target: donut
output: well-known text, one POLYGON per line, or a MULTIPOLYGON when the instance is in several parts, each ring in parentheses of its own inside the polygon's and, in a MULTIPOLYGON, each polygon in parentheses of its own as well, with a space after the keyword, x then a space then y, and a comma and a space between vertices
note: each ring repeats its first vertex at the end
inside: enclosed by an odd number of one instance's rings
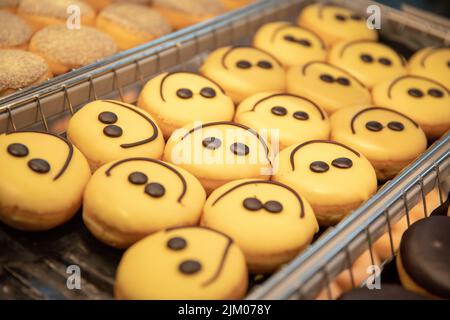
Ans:
POLYGON ((152 2, 152 0, 84 0, 84 2, 86 2, 97 11, 100 11, 106 7, 112 4, 117 3, 128 3, 144 5, 150 5, 152 2))
POLYGON ((330 132, 330 125, 329 120, 325 112, 318 105, 307 98, 291 94, 283 93, 258 93, 244 100, 237 109, 234 121, 241 124, 245 125, 258 131, 268 129, 268 139, 273 145, 272 136, 278 138, 279 148, 281 150, 294 144, 319 139, 328 139, 330 132))
POLYGON ((235 180, 249 178, 269 180, 271 172, 271 156, 270 149, 265 139, 255 131, 243 125, 225 121, 211 122, 199 125, 189 125, 174 132, 167 142, 163 158, 167 162, 173 163, 187 170, 199 179, 208 194, 225 183, 235 180))
POLYGON ((169 138, 172 133, 176 130, 195 121, 209 122, 220 121, 232 121, 235 109, 233 101, 226 95, 224 90, 215 82, 199 74, 184 71, 178 72, 164 73, 150 80, 144 87, 140 94, 138 101, 138 106, 150 113, 157 121, 163 133, 165 138, 169 138))
POLYGON ((406 289, 431 298, 435 298, 450 299, 450 274, 449 270, 450 262, 450 217, 444 216, 433 216, 426 219, 419 220, 406 230, 402 237, 398 254, 396 258, 396 263, 401 283, 406 289))
POLYGON ((215 190, 209 197, 204 206, 201 225, 220 231, 230 236, 244 253, 249 271, 256 274, 272 272, 295 257, 309 245, 318 229, 318 224, 310 205, 295 191, 291 188, 278 182, 262 180, 243 179, 228 183, 215 190))
POLYGON ((248 281, 247 270, 244 256, 242 252, 229 236, 206 228, 194 227, 169 228, 149 236, 139 241, 128 249, 123 256, 118 267, 114 289, 116 299, 156 299, 160 300, 171 299, 193 300, 216 299, 239 299, 246 293, 248 281))
POLYGON ((312 31, 287 22, 273 22, 264 25, 258 30, 253 39, 253 46, 271 54, 279 60, 285 67, 289 67, 304 64, 316 60, 322 61, 326 60, 327 52, 323 40, 316 34, 312 31))
POLYGON ((338 66, 352 74, 362 82, 367 87, 371 88, 378 83, 388 79, 405 75, 407 72, 405 59, 394 50, 388 46, 373 40, 353 40, 351 41, 342 41, 333 46, 329 53, 328 61, 333 64, 338 66))
POLYGON ((371 197, 377 191, 377 180, 375 170, 365 156, 359 152, 341 143, 329 140, 313 140, 292 146, 281 151, 274 160, 275 171, 271 179, 288 185, 308 201, 312 208, 320 225, 326 226, 335 224, 371 197))
POLYGON ((18 90, 31 86, 37 85, 52 77, 52 74, 49 67, 44 59, 32 53, 21 50, 15 50, 5 49, 0 51, 0 97, 8 95, 18 90))
POLYGON ((0 49, 22 49, 26 50, 28 47, 28 43, 32 35, 32 30, 22 19, 15 15, 7 12, 0 11, 0 49))
POLYGON ((220 0, 185 0, 181 1, 177 0, 153 0, 153 8, 160 12, 160 14, 167 19, 174 29, 181 29, 200 22, 204 20, 212 18, 225 12, 226 10, 220 0))
POLYGON ((373 100, 374 104, 387 107, 400 112, 408 116, 420 125, 426 134, 429 140, 437 139, 450 129, 450 90, 438 82, 434 80, 420 76, 408 75, 382 82, 375 86, 372 91, 373 100))
POLYGON ((221 2, 227 10, 234 10, 250 4, 256 1, 254 0, 220 0, 221 2))
POLYGON ((51 229, 60 225, 71 219, 80 207, 84 189, 90 177, 90 172, 88 164, 81 152, 69 142, 59 136, 43 132, 19 131, 0 135, 0 197, 0 221, 16 229, 30 231, 41 231, 51 229))
POLYGON ((364 18, 348 9, 332 5, 324 4, 313 4, 305 7, 301 12, 298 18, 298 24, 315 32, 323 39, 326 45, 330 47, 337 42, 344 40, 356 40, 360 39, 377 40, 378 36, 376 30, 369 29, 364 18))
POLYGON ((94 25, 95 19, 95 13, 91 6, 82 1, 74 0, 22 0, 19 5, 18 10, 18 15, 24 19, 29 24, 33 30, 35 32, 47 26, 54 25, 66 25, 67 21, 71 17, 71 13, 67 13, 70 6, 78 6, 80 15, 80 22, 82 26, 90 26, 94 25))
POLYGON ((408 65, 408 70, 411 75, 423 76, 435 80, 450 89, 450 79, 449 75, 450 67, 450 47, 427 47, 416 52, 410 59, 408 65))
POLYGON ((196 178, 184 170, 158 160, 142 157, 137 157, 120 160, 106 164, 94 173, 86 188, 83 199, 83 219, 85 224, 95 237, 108 245, 119 248, 126 248, 148 235, 171 227, 190 226, 198 224, 206 197, 204 189, 196 178))
POLYGON ((163 153, 165 144, 160 130, 154 119, 143 110, 128 104, 111 100, 101 100, 89 103, 72 116, 68 124, 67 135, 70 141, 79 148, 88 160, 92 171, 109 162, 121 159, 135 157, 149 157, 157 159, 161 158, 163 153))
POLYGON ((338 300, 426 300, 426 298, 413 292, 406 290, 401 286, 397 284, 382 284, 380 289, 368 289, 367 287, 357 288, 351 291, 347 292, 340 296, 338 300))
POLYGON ((337 66, 321 61, 313 61, 303 65, 290 68, 287 73, 287 92, 303 96, 313 101, 319 105, 329 114, 331 114, 341 108, 355 106, 367 105, 371 103, 371 94, 367 87, 358 79, 351 74, 337 66))
POLYGON ((20 0, 0 0, 0 11, 15 13, 19 4, 22 1, 20 0))
POLYGON ((49 26, 39 31, 32 37, 29 48, 30 51, 40 55, 45 58, 55 75, 63 74, 73 69, 79 68, 110 56, 117 51, 117 47, 113 39, 102 32, 90 27, 83 27, 78 30, 71 30, 62 25, 60 26, 49 26))
POLYGON ((394 176, 426 150, 427 146, 427 139, 424 132, 416 122, 407 116, 397 111, 383 107, 373 106, 368 107, 354 107, 341 109, 336 112, 330 117, 331 127, 331 139, 347 145, 362 152, 371 163, 376 170, 378 181, 385 181, 393 178, 394 176))
POLYGON ((262 50, 248 46, 236 46, 234 47, 224 47, 216 50, 209 55, 200 69, 201 73, 220 84, 235 103, 239 103, 246 98, 257 93, 267 91, 284 91, 286 85, 284 69, 281 64, 276 58, 262 50))
POLYGON ((152 40, 166 34, 170 33, 171 28, 167 21, 156 11, 146 6, 129 3, 119 3, 110 5, 102 10, 98 15, 96 21, 96 28, 110 35, 116 41, 117 45, 120 50, 126 50, 152 40))

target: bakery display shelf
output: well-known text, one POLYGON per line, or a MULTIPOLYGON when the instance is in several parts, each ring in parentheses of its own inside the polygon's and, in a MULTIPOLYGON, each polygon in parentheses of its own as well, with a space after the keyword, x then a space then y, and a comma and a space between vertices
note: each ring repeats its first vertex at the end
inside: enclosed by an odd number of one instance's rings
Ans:
MULTIPOLYGON (((280 20, 294 21, 303 7, 315 1, 289 0, 269 0, 261 1, 242 9, 170 35, 55 79, 39 87, 24 91, 0 101, 0 133, 23 129, 48 131, 64 135, 68 119, 74 112, 90 101, 97 99, 116 99, 135 104, 140 89, 146 81, 163 71, 196 70, 210 51, 225 45, 241 45, 250 44, 253 33, 264 23, 280 20)), ((426 209, 425 195, 437 185, 443 202, 447 190, 450 173, 450 134, 435 143, 416 161, 390 182, 381 188, 375 196, 333 228, 326 231, 302 254, 267 279, 258 277, 251 278, 252 286, 247 299, 283 299, 314 298, 320 290, 329 288, 330 282, 365 250, 372 252, 372 243, 385 232, 390 234, 390 226, 404 215, 408 216, 409 208, 421 201, 426 209)), ((113 296, 112 292, 115 270, 122 252, 105 246, 90 235, 78 214, 72 221, 57 229, 42 233, 23 233, 0 224, 0 298, 63 299, 109 299, 113 296), (79 266, 82 273, 82 290, 67 290, 67 268, 70 264, 79 266)), ((406 55, 423 46, 448 44, 447 30, 418 15, 405 13, 380 5, 382 23, 381 38, 406 55)), ((368 5, 376 3, 367 1, 342 1, 331 1, 364 15, 368 5)))

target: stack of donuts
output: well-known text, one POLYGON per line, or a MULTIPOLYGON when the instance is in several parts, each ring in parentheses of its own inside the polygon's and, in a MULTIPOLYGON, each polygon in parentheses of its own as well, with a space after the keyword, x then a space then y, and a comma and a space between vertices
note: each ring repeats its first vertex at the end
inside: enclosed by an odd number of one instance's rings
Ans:
MULTIPOLYGON (((44 231, 59 226, 72 218, 81 207, 84 224, 98 240, 110 246, 126 250, 118 267, 114 295, 120 299, 236 299, 244 296, 248 287, 248 274, 271 274, 308 247, 319 231, 337 224, 375 194, 379 186, 391 179, 426 150, 428 144, 450 130, 449 48, 426 48, 419 51, 408 61, 387 45, 377 41, 377 31, 368 29, 363 18, 344 8, 314 4, 303 9, 296 24, 277 22, 266 24, 257 31, 251 46, 225 47, 211 52, 197 72, 164 72, 149 81, 140 94, 137 105, 111 100, 98 100, 87 104, 74 114, 68 124, 66 139, 48 133, 20 131, 0 135, 0 220, 11 227, 28 231, 44 231)), ((379 263, 391 255, 383 237, 375 244, 372 256, 366 251, 354 264, 355 282, 363 282, 368 261, 379 263)), ((400 245, 404 270, 421 286, 413 265, 416 245, 400 245)), ((162 15, 176 19, 181 1, 155 1, 162 15)), ((448 269, 436 294, 433 286, 426 287, 435 297, 447 297, 450 280, 448 269)), ((348 277, 343 274, 332 284, 337 292, 350 290, 348 277)), ((421 206, 411 210, 413 226, 426 220, 421 206)), ((401 221, 394 226, 396 238, 405 238, 410 231, 401 221)), ((439 235, 449 234, 448 222, 440 222, 439 235)), ((441 250, 441 259, 448 262, 450 251, 441 250)), ((415 231, 427 239, 430 228, 415 231)), ((58 33, 57 25, 39 32, 58 33)), ((110 1, 88 1, 99 7, 110 1)), ((422 273, 433 272, 420 263, 422 273)), ((63 66, 51 58, 53 67, 63 66)), ((122 32, 107 26, 117 36, 122 32)), ((438 238, 444 248, 446 238, 438 238)), ((427 197, 436 199, 436 192, 427 197)))

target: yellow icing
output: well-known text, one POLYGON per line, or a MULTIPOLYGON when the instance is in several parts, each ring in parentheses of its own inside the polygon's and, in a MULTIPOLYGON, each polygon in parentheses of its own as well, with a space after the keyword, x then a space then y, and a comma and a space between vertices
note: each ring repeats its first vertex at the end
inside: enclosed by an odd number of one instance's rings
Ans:
POLYGON ((435 80, 441 83, 449 89, 450 89, 450 75, 449 77, 450 69, 450 47, 445 47, 437 48, 429 47, 418 51, 410 58, 408 67, 410 74, 422 76, 430 78, 435 80))

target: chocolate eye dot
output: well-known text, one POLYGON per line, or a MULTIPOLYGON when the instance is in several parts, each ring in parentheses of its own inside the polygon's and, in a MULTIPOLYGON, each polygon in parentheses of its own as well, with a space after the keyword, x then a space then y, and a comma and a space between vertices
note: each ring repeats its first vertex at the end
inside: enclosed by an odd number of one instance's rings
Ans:
POLYGON ((393 121, 391 122, 389 122, 387 126, 390 129, 394 131, 402 131, 404 130, 404 126, 401 122, 393 121))
POLYGON ((46 160, 40 159, 36 158, 38 159, 31 159, 28 163, 29 168, 33 171, 40 174, 44 174, 49 172, 50 170, 50 165, 46 160))
POLYGON ((303 111, 296 111, 293 115, 294 118, 298 120, 308 120, 309 118, 309 117, 308 113, 307 113, 303 111))
POLYGON ((200 92, 201 96, 203 96, 205 98, 214 98, 216 96, 216 92, 213 88, 209 87, 204 87, 206 88, 202 88, 200 92))
POLYGON ((337 168, 343 169, 347 169, 352 167, 353 163, 351 159, 345 157, 341 157, 341 158, 334 159, 332 162, 332 165, 337 168))
POLYGON ((344 77, 338 77, 336 81, 341 85, 345 86, 349 86, 350 84, 350 80, 344 77))
POLYGON ((448 61, 447 62, 447 67, 450 68, 450 60, 448 61))
POLYGON ((336 20, 341 21, 345 21, 346 19, 346 17, 340 14, 336 14, 335 16, 336 20))
POLYGON ((371 55, 367 54, 362 54, 361 53, 360 58, 363 62, 370 63, 374 62, 373 61, 373 59, 371 55))
POLYGON ((310 169, 312 172, 319 173, 323 173, 328 171, 329 169, 329 165, 326 163, 322 161, 315 161, 310 164, 310 169))
POLYGON ((245 60, 241 60, 236 63, 236 66, 241 69, 248 69, 252 67, 251 63, 245 60))
POLYGON ((295 36, 294 38, 292 35, 286 35, 282 38, 285 38, 283 39, 289 42, 296 42, 295 36))
POLYGON ((335 81, 333 77, 331 75, 327 74, 321 74, 320 77, 321 80, 328 83, 333 83, 335 81))
POLYGON ((245 200, 244 198, 243 204, 244 208, 250 211, 257 211, 263 208, 263 203, 262 205, 261 201, 256 198, 246 198, 245 200))
POLYGON ((392 64, 391 60, 387 58, 382 58, 384 57, 380 58, 379 57, 378 62, 381 64, 385 66, 391 66, 392 64))
POLYGON ((365 124, 366 128, 370 131, 377 132, 382 130, 383 129, 383 125, 380 122, 376 121, 370 121, 365 124))
POLYGON ((29 154, 29 150, 28 149, 24 144, 18 143, 11 143, 7 148, 7 152, 11 155, 15 157, 24 157, 28 155, 29 154))
POLYGON ((144 173, 140 172, 132 172, 128 177, 128 181, 133 184, 138 185, 142 185, 147 183, 148 179, 148 178, 144 173))
POLYGON ((201 265, 198 261, 194 260, 186 260, 179 265, 179 271, 184 274, 189 275, 194 274, 200 271, 201 269, 201 265))
POLYGON ((263 69, 271 69, 273 67, 271 62, 264 60, 257 62, 257 66, 263 69))
POLYGON ((299 41, 298 39, 298 43, 301 45, 306 46, 304 47, 309 47, 311 46, 311 42, 308 40, 304 39, 300 39, 299 41))
POLYGON ((212 150, 218 149, 221 145, 221 140, 217 138, 213 137, 207 137, 202 141, 202 145, 207 149, 212 150))
POLYGON ((362 17, 356 14, 352 14, 350 17, 351 19, 357 21, 362 20, 362 17))
POLYGON ((264 207, 268 212, 273 213, 280 213, 283 209, 283 207, 281 203, 280 202, 271 200, 271 201, 266 202, 264 205, 264 207))
POLYGON ((169 249, 177 251, 180 250, 184 249, 187 245, 187 243, 185 239, 180 237, 173 237, 167 242, 167 246, 169 249))
POLYGON ((443 93, 441 90, 432 88, 433 89, 429 89, 428 92, 429 95, 434 97, 439 98, 443 97, 444 94, 443 93))
POLYGON ((284 116, 288 113, 287 112, 286 108, 285 108, 281 106, 276 106, 271 109, 272 114, 276 115, 277 116, 284 116))
POLYGON ((145 193, 154 198, 158 198, 162 197, 165 193, 165 187, 158 183, 149 183, 145 188, 145 193))
POLYGON ((103 132, 106 136, 114 138, 119 137, 123 134, 122 128, 116 125, 107 125, 103 130, 103 132))
POLYGON ((233 143, 230 147, 231 152, 239 156, 244 156, 249 154, 250 150, 248 146, 242 143, 235 142, 237 143, 233 143))
POLYGON ((177 91, 176 93, 179 98, 183 99, 187 99, 192 98, 193 94, 193 93, 190 89, 182 88, 178 90, 177 91))
POLYGON ((412 88, 408 90, 408 94, 413 97, 418 98, 424 97, 423 96, 424 94, 423 93, 420 89, 414 88, 412 88))
POLYGON ((112 124, 116 122, 117 122, 118 118, 116 114, 112 112, 106 111, 105 112, 101 112, 98 116, 98 120, 103 123, 106 124, 112 124))

